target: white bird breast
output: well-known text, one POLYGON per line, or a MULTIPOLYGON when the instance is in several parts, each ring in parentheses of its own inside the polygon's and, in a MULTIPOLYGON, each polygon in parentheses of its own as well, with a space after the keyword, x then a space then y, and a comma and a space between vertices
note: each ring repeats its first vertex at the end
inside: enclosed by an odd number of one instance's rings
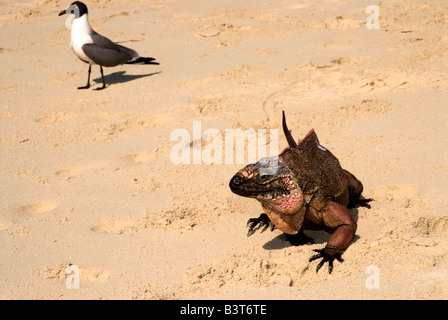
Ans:
POLYGON ((76 56, 82 60, 95 65, 94 61, 89 58, 82 50, 82 46, 87 43, 94 43, 90 35, 92 30, 88 21, 87 13, 83 15, 83 16, 73 20, 71 27, 71 43, 70 45, 72 49, 76 56))

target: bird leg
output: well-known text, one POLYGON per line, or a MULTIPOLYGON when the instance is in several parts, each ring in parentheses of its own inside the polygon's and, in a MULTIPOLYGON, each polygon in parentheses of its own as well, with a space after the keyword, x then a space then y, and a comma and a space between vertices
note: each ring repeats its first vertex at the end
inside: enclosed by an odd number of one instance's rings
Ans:
POLYGON ((106 85, 103 73, 103 69, 101 65, 100 68, 100 69, 103 85, 103 86, 96 89, 97 90, 101 90, 107 87, 106 86, 106 85))
POLYGON ((88 76, 87 84, 86 86, 78 87, 78 89, 86 89, 90 88, 90 78, 91 70, 91 66, 89 63, 88 76))

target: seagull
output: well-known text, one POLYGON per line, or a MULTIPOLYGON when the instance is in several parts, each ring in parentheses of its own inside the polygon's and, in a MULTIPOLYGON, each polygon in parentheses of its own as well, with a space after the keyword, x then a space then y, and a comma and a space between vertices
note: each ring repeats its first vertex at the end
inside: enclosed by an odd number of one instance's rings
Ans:
POLYGON ((89 64, 87 85, 79 87, 77 89, 86 89, 90 88, 91 65, 99 65, 103 84, 104 85, 96 90, 100 90, 106 88, 102 67, 112 67, 124 64, 148 64, 159 65, 155 58, 145 57, 140 57, 137 52, 129 48, 120 45, 101 35, 94 31, 90 25, 88 18, 88 9, 86 5, 78 0, 70 4, 68 8, 60 12, 59 16, 66 14, 74 14, 74 18, 71 30, 71 48, 76 56, 82 61, 89 64))

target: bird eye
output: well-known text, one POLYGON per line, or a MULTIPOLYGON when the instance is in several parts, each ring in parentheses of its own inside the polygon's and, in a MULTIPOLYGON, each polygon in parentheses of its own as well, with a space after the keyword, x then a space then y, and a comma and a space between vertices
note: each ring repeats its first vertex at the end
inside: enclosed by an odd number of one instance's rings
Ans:
POLYGON ((72 15, 74 12, 74 10, 71 10, 72 15))

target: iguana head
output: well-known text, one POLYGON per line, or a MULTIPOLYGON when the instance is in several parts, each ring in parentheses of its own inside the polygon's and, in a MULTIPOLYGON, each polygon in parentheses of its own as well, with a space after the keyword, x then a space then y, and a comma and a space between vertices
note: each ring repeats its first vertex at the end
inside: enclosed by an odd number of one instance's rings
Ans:
POLYGON ((256 163, 248 165, 236 173, 231 180, 229 184, 231 191, 241 196, 254 198, 261 202, 262 206, 281 214, 290 215, 296 214, 303 207, 303 194, 296 182, 287 166, 283 163, 281 157, 268 157, 262 159, 256 163))

